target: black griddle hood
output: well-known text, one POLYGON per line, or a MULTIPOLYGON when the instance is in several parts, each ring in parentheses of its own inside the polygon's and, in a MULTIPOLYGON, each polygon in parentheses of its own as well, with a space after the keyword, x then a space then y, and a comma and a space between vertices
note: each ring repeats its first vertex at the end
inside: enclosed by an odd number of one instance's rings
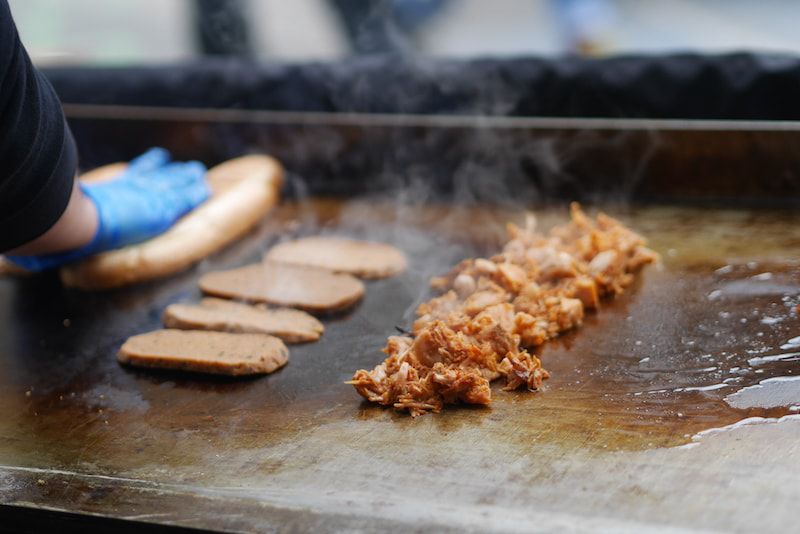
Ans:
POLYGON ((332 63, 286 64, 255 63, 251 61, 212 59, 178 65, 114 68, 63 67, 46 69, 46 74, 65 103, 203 108, 259 109, 314 112, 460 115, 743 120, 800 120, 800 58, 795 56, 734 53, 722 55, 679 54, 652 56, 624 56, 597 60, 574 57, 455 60, 416 60, 392 56, 370 56, 332 63))
POLYGON ((800 57, 741 53, 715 56, 687 54, 590 60, 572 57, 418 61, 400 57, 370 56, 336 63, 292 65, 261 64, 239 60, 211 60, 183 65, 119 68, 52 68, 46 72, 62 99, 79 147, 83 168, 131 158, 153 145, 166 146, 180 159, 199 159, 210 165, 249 152, 268 152, 282 160, 290 174, 285 196, 308 194, 347 196, 364 193, 405 191, 416 184, 425 183, 426 194, 493 203, 511 200, 529 203, 549 200, 707 202, 725 205, 798 205, 800 191, 800 57))

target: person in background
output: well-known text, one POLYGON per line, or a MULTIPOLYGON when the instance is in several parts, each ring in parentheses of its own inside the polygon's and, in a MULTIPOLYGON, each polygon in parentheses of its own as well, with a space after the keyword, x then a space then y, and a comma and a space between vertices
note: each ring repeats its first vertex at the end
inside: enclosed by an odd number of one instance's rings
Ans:
POLYGON ((354 53, 360 55, 368 54, 407 53, 413 49, 412 42, 414 34, 443 9, 449 0, 330 0, 331 4, 339 14, 354 53))
POLYGON ((223 56, 252 57, 254 52, 246 10, 243 0, 195 0, 194 18, 195 22, 195 37, 200 51, 206 56, 223 56))
POLYGON ((51 85, 33 65, 20 40, 7 0, 0 1, 0 250, 12 262, 28 270, 42 271, 98 253, 145 240, 165 231, 183 215, 208 198, 210 191, 205 179, 206 169, 200 162, 171 162, 167 150, 153 149, 133 161, 121 175, 107 182, 83 185, 76 179, 78 153, 59 101, 51 85))
POLYGON ((565 46, 568 51, 585 56, 600 56, 608 53, 612 45, 613 31, 616 23, 617 15, 616 4, 611 0, 551 0, 557 18, 561 27, 565 46))

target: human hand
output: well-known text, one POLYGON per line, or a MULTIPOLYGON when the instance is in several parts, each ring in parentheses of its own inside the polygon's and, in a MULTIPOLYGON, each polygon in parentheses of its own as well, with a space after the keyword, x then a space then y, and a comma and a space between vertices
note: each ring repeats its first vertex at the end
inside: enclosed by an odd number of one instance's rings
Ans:
POLYGON ((166 231, 180 218, 209 197, 210 190, 205 179, 206 169, 200 162, 171 162, 169 153, 165 149, 154 148, 130 162, 125 171, 116 178, 105 182, 80 184, 81 190, 93 203, 97 210, 98 230, 90 243, 79 249, 62 253, 33 256, 8 256, 9 260, 30 271, 43 271, 76 261, 90 255, 143 241, 166 231))

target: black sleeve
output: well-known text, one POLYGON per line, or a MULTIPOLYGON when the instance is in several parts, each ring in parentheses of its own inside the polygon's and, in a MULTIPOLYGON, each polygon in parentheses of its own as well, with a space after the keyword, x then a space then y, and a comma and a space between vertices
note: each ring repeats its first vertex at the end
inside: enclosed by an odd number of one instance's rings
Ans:
POLYGON ((0 0, 0 251, 8 250, 36 238, 53 226, 63 213, 69 200, 77 167, 77 152, 58 99, 51 85, 33 66, 20 40, 6 0, 0 0))

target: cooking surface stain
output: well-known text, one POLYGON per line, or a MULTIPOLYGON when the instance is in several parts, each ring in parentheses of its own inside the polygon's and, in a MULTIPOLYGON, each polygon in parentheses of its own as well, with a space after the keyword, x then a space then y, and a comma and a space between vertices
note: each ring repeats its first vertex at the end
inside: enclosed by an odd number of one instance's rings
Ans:
MULTIPOLYGON (((429 461, 468 434, 488 451, 497 446, 525 458, 541 447, 595 454, 681 445, 702 430, 727 425, 750 416, 776 417, 791 413, 791 406, 734 408, 724 398, 766 379, 796 374, 800 350, 789 342, 800 334, 797 310, 800 297, 800 217, 797 213, 703 210, 684 208, 634 208, 606 210, 646 236, 662 257, 661 265, 649 267, 627 294, 606 303, 577 330, 543 346, 539 353, 551 375, 541 392, 504 392, 495 387, 491 408, 447 407, 443 413, 414 418, 366 403, 345 382, 356 369, 380 363, 385 338, 411 322, 416 304, 428 297, 427 280, 465 257, 497 250, 504 239, 504 224, 525 217, 520 211, 434 206, 402 206, 387 202, 322 200, 284 205, 245 240, 183 274, 163 281, 107 293, 84 293, 62 289, 54 277, 0 280, 0 318, 4 324, 0 348, 0 397, 6 413, 0 422, 0 463, 11 466, 38 467, 182 483, 252 480, 289 470, 313 470, 316 453, 303 454, 304 439, 312 434, 330 439, 330 450, 357 454, 368 447, 376 455, 427 450, 429 461), (259 378, 231 379, 122 368, 115 360, 117 350, 126 337, 159 327, 161 313, 168 303, 200 299, 196 281, 201 273, 254 261, 277 240, 314 233, 337 234, 389 242, 409 253, 410 271, 390 280, 367 282, 366 299, 350 312, 322 318, 327 329, 320 342, 292 347, 289 365, 275 374, 259 378)), ((539 223, 545 227, 566 217, 566 208, 542 210, 539 223)))

